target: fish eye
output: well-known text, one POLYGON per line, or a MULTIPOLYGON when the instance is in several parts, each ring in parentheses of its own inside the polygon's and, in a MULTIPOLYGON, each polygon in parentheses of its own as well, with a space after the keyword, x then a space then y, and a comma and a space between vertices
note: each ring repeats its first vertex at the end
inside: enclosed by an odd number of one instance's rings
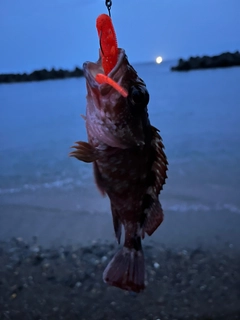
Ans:
POLYGON ((133 105, 141 106, 146 107, 149 101, 149 94, 147 90, 144 86, 134 86, 130 88, 129 96, 130 100, 133 105))

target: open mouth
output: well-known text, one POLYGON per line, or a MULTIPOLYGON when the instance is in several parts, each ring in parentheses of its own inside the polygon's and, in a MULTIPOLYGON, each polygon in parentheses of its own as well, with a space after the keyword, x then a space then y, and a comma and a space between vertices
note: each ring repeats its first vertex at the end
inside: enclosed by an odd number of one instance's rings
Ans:
MULTIPOLYGON (((91 87, 95 87, 95 88, 100 86, 109 85, 120 93, 122 96, 127 97, 128 93, 127 92, 119 83, 120 82, 122 77, 119 71, 122 63, 125 56, 125 52, 124 50, 119 48, 118 51, 118 59, 116 64, 107 76, 106 74, 105 76, 104 71, 102 65, 102 60, 100 56, 99 60, 95 63, 91 62, 87 62, 83 64, 83 69, 85 77, 90 85, 91 87)), ((106 88, 101 87, 101 91, 106 88)))

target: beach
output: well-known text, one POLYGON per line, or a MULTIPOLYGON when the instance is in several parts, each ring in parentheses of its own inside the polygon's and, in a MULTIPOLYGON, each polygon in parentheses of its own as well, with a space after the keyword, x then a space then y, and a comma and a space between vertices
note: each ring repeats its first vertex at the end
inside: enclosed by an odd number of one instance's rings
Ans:
POLYGON ((1 267, 0 293, 1 319, 111 319, 116 320, 147 319, 226 319, 231 320, 240 318, 239 299, 239 270, 240 256, 235 254, 230 247, 224 251, 206 251, 200 248, 193 250, 184 250, 168 249, 163 246, 145 245, 147 287, 143 293, 136 294, 108 286, 102 282, 102 271, 117 248, 113 244, 93 242, 91 246, 63 246, 43 249, 34 238, 29 245, 19 238, 7 243, 1 243, 0 257, 1 267))
POLYGON ((40 207, 28 209, 24 206, 4 205, 0 208, 0 222, 1 226, 0 261, 0 319, 117 319, 133 320, 168 319, 240 319, 239 299, 240 295, 240 255, 239 234, 240 216, 223 212, 216 217, 208 212, 165 212, 165 220, 153 236, 144 240, 143 246, 145 257, 147 286, 144 292, 137 294, 126 292, 105 284, 102 279, 102 272, 119 247, 115 241, 110 215, 69 212, 51 209, 44 213, 40 207))

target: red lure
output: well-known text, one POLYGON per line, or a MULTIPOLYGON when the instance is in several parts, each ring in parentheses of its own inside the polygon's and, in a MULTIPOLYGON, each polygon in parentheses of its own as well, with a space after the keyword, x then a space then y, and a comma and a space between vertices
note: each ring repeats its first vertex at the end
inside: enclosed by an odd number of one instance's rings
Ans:
POLYGON ((112 86, 116 90, 124 97, 127 97, 128 92, 112 79, 108 75, 115 66, 117 62, 118 58, 118 50, 116 34, 113 26, 111 18, 106 14, 102 14, 98 16, 96 22, 96 26, 98 34, 100 40, 100 44, 102 65, 105 75, 100 73, 96 75, 95 80, 100 84, 106 83, 112 86))
POLYGON ((118 56, 118 50, 116 34, 113 26, 111 18, 107 15, 106 14, 103 14, 99 15, 96 21, 96 26, 98 33, 98 34, 100 41, 101 54, 102 62, 102 66, 105 74, 108 75, 112 69, 113 69, 117 62, 118 56))

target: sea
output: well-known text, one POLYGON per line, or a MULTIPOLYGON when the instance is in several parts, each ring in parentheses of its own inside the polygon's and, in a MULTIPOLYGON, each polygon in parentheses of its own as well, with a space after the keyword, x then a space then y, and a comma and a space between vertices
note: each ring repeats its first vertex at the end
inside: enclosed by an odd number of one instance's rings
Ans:
MULTIPOLYGON (((144 79, 150 94, 149 113, 151 123, 160 130, 169 164, 167 180, 160 197, 165 212, 172 211, 180 213, 205 212, 223 212, 240 215, 240 67, 179 72, 173 72, 169 70, 177 61, 167 61, 158 65, 154 63, 146 63, 134 65, 140 77, 144 79)), ((11 204, 38 208, 44 211, 50 209, 70 211, 89 214, 110 214, 109 201, 107 197, 103 198, 95 186, 91 164, 86 164, 68 156, 75 141, 86 141, 86 130, 84 121, 80 115, 86 112, 86 87, 84 78, 0 85, 0 204, 11 204)))

